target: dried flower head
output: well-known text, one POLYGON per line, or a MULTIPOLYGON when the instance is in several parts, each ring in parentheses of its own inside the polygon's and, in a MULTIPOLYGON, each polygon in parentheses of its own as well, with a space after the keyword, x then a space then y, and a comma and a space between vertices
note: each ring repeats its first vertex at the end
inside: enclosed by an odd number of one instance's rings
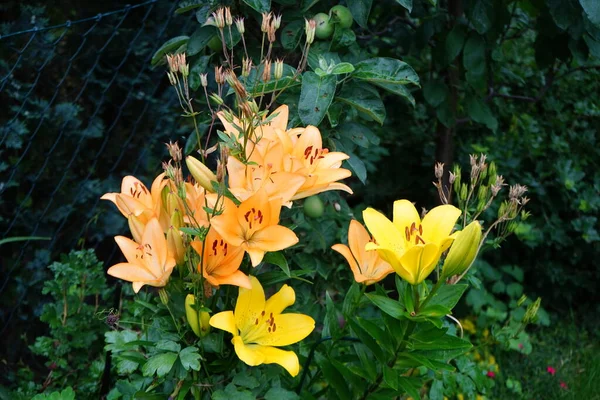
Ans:
POLYGON ((179 146, 177 142, 174 143, 170 141, 168 144, 165 144, 167 148, 171 158, 172 158, 174 162, 181 162, 182 158, 182 150, 179 146))
POLYGON ((252 59, 250 58, 244 58, 242 62, 242 71, 241 75, 244 77, 248 77, 250 74, 252 67, 252 59))
POLYGON ((230 7, 225 7, 225 22, 227 26, 231 26, 233 24, 233 20, 231 12, 230 7))
POLYGON ((224 10, 225 9, 221 7, 214 12, 212 14, 212 18, 213 16, 215 26, 220 29, 223 29, 225 25, 224 10))
POLYGON ((179 59, 178 55, 169 54, 167 55, 166 56, 168 65, 169 65, 170 72, 175 73, 179 72, 179 59))
POLYGON ((240 35, 243 35, 245 32, 244 18, 240 17, 235 19, 235 24, 240 35))
POLYGON ((280 13, 279 15, 275 16, 273 16, 272 21, 272 25, 274 26, 275 30, 279 29, 281 24, 282 16, 280 13))
POLYGON ((274 78, 277 80, 281 79, 283 75, 283 60, 281 59, 277 59, 274 64, 274 78))
POLYGON ((272 12, 267 13, 265 12, 266 13, 262 13, 262 17, 261 30, 263 33, 267 33, 270 25, 271 24, 271 20, 273 16, 272 12))
POLYGON ((202 87, 206 88, 208 86, 207 77, 208 76, 207 73, 201 73, 199 74, 202 87))
POLYGON ((306 19, 305 21, 305 25, 306 43, 311 45, 314 41, 315 34, 316 28, 316 21, 313 19, 306 19))
POLYGON ((215 80, 218 85, 223 85, 225 82, 225 77, 223 71, 223 67, 221 66, 215 66, 215 80))
POLYGON ((440 179, 442 179, 444 171, 444 163, 437 162, 435 165, 434 169, 435 173, 435 177, 439 180, 440 179))
POLYGON ((266 59, 264 63, 264 65, 262 77, 262 81, 265 82, 265 83, 270 81, 271 73, 271 67, 272 63, 270 59, 266 59))

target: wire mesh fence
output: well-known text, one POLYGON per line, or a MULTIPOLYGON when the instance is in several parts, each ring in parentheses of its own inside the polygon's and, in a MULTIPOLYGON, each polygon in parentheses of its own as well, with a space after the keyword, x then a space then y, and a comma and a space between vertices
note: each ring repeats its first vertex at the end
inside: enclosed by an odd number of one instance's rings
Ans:
POLYGON ((176 137, 182 132, 172 108, 176 101, 164 77, 164 68, 151 68, 150 59, 159 46, 174 32, 181 32, 189 21, 173 18, 177 2, 150 0, 140 3, 54 25, 48 23, 43 10, 22 6, 18 20, 0 26, 0 188, 0 219, 2 276, 0 280, 0 298, 3 306, 0 315, 0 334, 16 335, 20 333, 19 322, 25 322, 31 314, 39 314, 39 307, 28 294, 33 287, 39 292, 46 275, 45 266, 60 253, 76 247, 96 247, 101 260, 109 261, 116 255, 111 237, 124 229, 124 221, 108 206, 102 208, 98 201, 103 193, 118 190, 122 175, 133 174, 141 178, 157 173, 164 150, 159 143, 176 137), (23 29, 23 20, 31 26, 23 29), (33 237, 37 239, 10 240, 33 237))

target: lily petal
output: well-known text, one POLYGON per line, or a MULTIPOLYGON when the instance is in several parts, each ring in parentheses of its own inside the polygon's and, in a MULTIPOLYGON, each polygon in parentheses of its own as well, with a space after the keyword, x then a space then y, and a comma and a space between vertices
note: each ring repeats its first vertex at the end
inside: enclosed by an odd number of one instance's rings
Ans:
POLYGON ((211 326, 231 333, 235 336, 239 335, 238 334, 238 330, 236 326, 236 322, 232 311, 224 311, 214 315, 210 318, 209 323, 211 326))
POLYGON ((280 314, 283 310, 289 306, 293 305, 295 301, 295 292, 291 287, 286 284, 284 284, 278 292, 269 298, 266 302, 265 307, 265 311, 266 315, 270 315, 271 312, 275 315, 280 314))
POLYGON ((363 218, 367 227, 379 245, 392 251, 399 253, 403 252, 404 237, 397 228, 396 225, 381 213, 372 208, 368 208, 363 211, 363 218))
POLYGON ((296 244, 299 240, 295 233, 289 228, 279 225, 271 225, 254 233, 250 241, 252 247, 264 251, 276 251, 285 249, 296 244))
POLYGON ((234 314, 237 328, 241 331, 246 331, 251 328, 264 310, 265 308, 265 297, 263 289, 257 278, 252 276, 250 279, 252 289, 240 288, 234 314))
POLYGON ((295 377, 299 372, 299 363, 297 355, 292 351, 287 351, 279 349, 272 347, 261 347, 260 350, 264 357, 263 363, 268 364, 275 363, 280 365, 286 369, 291 376, 295 377))
POLYGON ((234 336, 232 340, 234 347, 236 353, 239 359, 248 365, 252 366, 256 366, 265 363, 265 356, 262 352, 262 346, 254 344, 245 344, 240 336, 234 336))
POLYGON ((438 247, 443 240, 447 238, 450 234, 455 225, 457 220, 461 214, 461 210, 451 205, 441 205, 430 210, 424 218, 421 224, 423 228, 423 237, 426 242, 431 242, 438 243, 438 247))
MULTIPOLYGON (((267 331, 256 339, 256 343, 265 346, 284 346, 292 344, 304 339, 314 330, 315 322, 311 317, 303 314, 285 313, 286 314, 274 315, 274 323, 272 327, 269 327, 270 331, 267 331)), ((271 313, 266 313, 267 317, 271 313)))

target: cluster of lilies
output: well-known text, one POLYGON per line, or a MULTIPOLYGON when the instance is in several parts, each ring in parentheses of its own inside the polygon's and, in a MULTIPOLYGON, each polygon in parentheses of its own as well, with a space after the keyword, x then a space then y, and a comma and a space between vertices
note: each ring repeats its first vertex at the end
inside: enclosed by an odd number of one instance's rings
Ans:
MULTIPOLYGON (((102 198, 113 202, 128 221, 132 239, 122 236, 114 237, 127 261, 109 267, 108 274, 131 283, 136 294, 144 285, 162 288, 166 286, 175 267, 189 272, 188 279, 201 287, 185 300, 189 323, 197 336, 206 335, 210 326, 232 333, 235 352, 248 365, 278 363, 294 376, 300 371, 297 354, 277 348, 301 341, 313 331, 316 322, 307 315, 281 312, 295 302, 295 291, 286 284, 267 301, 259 279, 243 272, 244 254, 248 254, 252 267, 259 266, 267 252, 283 250, 297 243, 299 239, 292 230, 280 224, 280 210, 296 201, 328 190, 341 190, 351 194, 351 189, 339 181, 350 176, 352 172, 340 167, 348 155, 323 148, 321 133, 315 126, 287 129, 289 109, 284 105, 271 112, 238 118, 225 110, 217 114, 223 126, 222 136, 230 145, 223 146, 215 173, 199 160, 189 155, 185 161, 192 178, 183 180, 181 151, 175 144, 169 147, 174 164, 165 164, 165 171, 153 181, 150 190, 137 178, 128 175, 122 180, 121 193, 106 193, 102 198), (221 285, 234 285, 240 287, 235 310, 216 313, 209 318, 205 311, 194 317, 194 311, 199 312, 198 305, 215 293, 221 285)), ((362 215, 373 239, 362 224, 354 220, 349 224, 348 245, 338 244, 332 247, 348 261, 357 282, 369 285, 379 281, 394 271, 413 285, 420 283, 434 270, 442 254, 456 241, 467 244, 458 258, 461 264, 470 263, 477 253, 471 250, 481 237, 479 223, 453 235, 454 226, 461 212, 455 206, 445 205, 432 209, 422 220, 411 202, 399 199, 394 205, 394 222, 370 207, 362 215)))

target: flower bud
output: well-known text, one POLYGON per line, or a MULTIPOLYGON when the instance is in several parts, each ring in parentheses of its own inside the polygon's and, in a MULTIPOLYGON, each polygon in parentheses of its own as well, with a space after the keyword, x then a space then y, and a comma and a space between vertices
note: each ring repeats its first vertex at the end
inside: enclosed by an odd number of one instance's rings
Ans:
POLYGON ((182 236, 178 229, 172 226, 167 230, 167 251, 175 260, 177 264, 182 264, 185 259, 185 249, 182 236))
MULTIPOLYGON (((139 218, 133 214, 129 214, 128 218, 128 222, 130 230, 132 234, 133 240, 138 243, 141 243, 145 226, 139 218)), ((117 200, 119 197, 117 195, 117 200)))
POLYGON ((283 60, 279 59, 278 58, 275 62, 274 73, 274 78, 277 80, 281 79, 283 75, 283 60))
POLYGON ((183 225, 184 220, 183 217, 183 213, 179 210, 175 210, 171 215, 170 222, 171 226, 172 226, 177 229, 181 228, 183 225))
POLYGON ((249 58, 244 58, 242 64, 242 72, 241 74, 242 76, 247 78, 250 74, 252 67, 252 60, 249 58))
POLYGON ((308 44, 312 44, 314 40, 316 28, 316 21, 312 19, 308 19, 310 20, 305 20, 305 25, 306 43, 308 44))
POLYGON ((201 73, 199 74, 202 87, 206 88, 208 85, 207 78, 207 74, 205 73, 201 73))
POLYGON ((211 93, 209 96, 210 100, 214 103, 219 106, 224 104, 224 102, 222 98, 218 95, 215 93, 211 93))
POLYGON ((461 274, 469 267, 477 256, 482 234, 482 229, 479 221, 474 221, 458 233, 443 264, 442 271, 442 275, 441 279, 445 279, 452 276, 461 274))
POLYGON ((216 175, 207 167, 201 162, 192 156, 188 156, 186 159, 186 164, 189 169, 191 174, 199 185, 203 187, 207 192, 214 192, 211 181, 217 181, 216 175))
POLYGON ((187 320, 190 327, 194 333, 198 337, 203 337, 207 335, 210 331, 210 324, 209 326, 210 314, 206 311, 196 311, 195 306, 195 298, 193 294, 187 294, 185 301, 185 307, 187 320))
POLYGON ((160 288, 158 292, 159 292, 159 296, 162 304, 165 305, 167 305, 169 301, 169 297, 168 294, 164 288, 160 288))
POLYGON ((236 18, 235 23, 235 24, 240 35, 243 35, 245 32, 244 18, 236 18))

